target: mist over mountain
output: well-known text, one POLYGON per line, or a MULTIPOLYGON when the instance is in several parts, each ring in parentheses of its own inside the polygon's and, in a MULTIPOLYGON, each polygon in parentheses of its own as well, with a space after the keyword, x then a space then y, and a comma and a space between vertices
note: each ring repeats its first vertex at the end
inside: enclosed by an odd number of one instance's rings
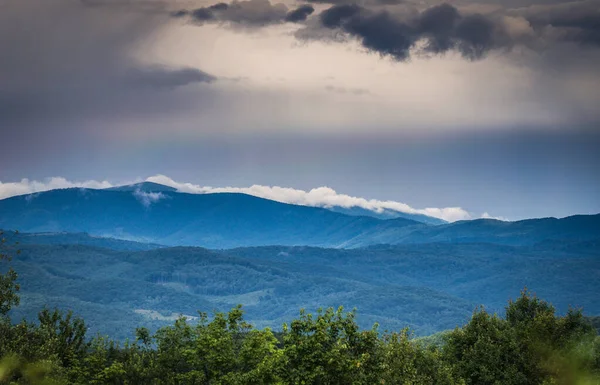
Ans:
POLYGON ((442 219, 437 218, 421 214, 411 214, 389 209, 385 209, 380 212, 366 209, 359 207, 351 207, 349 208, 337 206, 328 207, 326 208, 332 211, 353 216, 367 216, 379 219, 387 219, 404 218, 427 224, 434 225, 449 223, 442 219))

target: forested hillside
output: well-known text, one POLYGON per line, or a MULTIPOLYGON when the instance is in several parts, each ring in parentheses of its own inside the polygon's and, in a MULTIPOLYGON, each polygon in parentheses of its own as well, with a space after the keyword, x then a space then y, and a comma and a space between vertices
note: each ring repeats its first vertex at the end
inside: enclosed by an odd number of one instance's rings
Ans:
POLYGON ((597 242, 549 242, 533 246, 507 246, 484 244, 444 244, 377 246, 352 250, 281 246, 244 248, 216 251, 190 247, 143 249, 149 245, 84 236, 54 235, 65 240, 77 240, 79 244, 63 245, 49 240, 49 235, 21 234, 7 238, 22 244, 9 247, 14 255, 19 248, 20 252, 11 263, 20 273, 22 304, 11 314, 15 322, 24 317, 32 321, 43 305, 74 310, 85 318, 92 334, 100 332, 121 340, 132 338, 134 326, 146 326, 152 330, 170 323, 181 314, 195 318, 197 311, 226 311, 238 304, 244 304, 247 320, 258 327, 268 326, 276 329, 296 316, 300 307, 312 312, 320 307, 343 307, 358 310, 357 322, 363 328, 378 322, 383 330, 399 330, 408 325, 419 336, 453 328, 467 321, 474 307, 481 304, 492 312, 501 312, 508 298, 515 298, 524 287, 552 302, 562 315, 571 307, 582 307, 588 315, 600 315, 597 294, 600 290, 600 262, 597 242))
POLYGON ((199 313, 195 321, 182 317, 153 333, 144 327, 135 329, 135 338, 122 344, 102 336, 91 337, 84 320, 69 313, 45 309, 39 312, 37 323, 11 323, 8 315, 19 302, 16 272, 12 270, 0 276, 0 383, 17 384, 325 384, 504 385, 539 384, 587 385, 600 383, 600 337, 579 311, 570 311, 564 316, 557 316, 551 305, 524 291, 516 301, 508 303, 503 319, 478 308, 465 325, 442 335, 434 345, 423 339, 414 340, 408 328, 394 332, 382 332, 377 324, 362 330, 355 321, 355 313, 331 308, 311 314, 303 311, 275 334, 270 328, 258 329, 245 322, 242 308, 238 306, 227 313, 199 313))
POLYGON ((600 314, 597 302, 599 266, 597 242, 548 242, 521 247, 484 244, 385 245, 353 250, 276 246, 214 251, 190 247, 165 248, 79 234, 9 234, 2 246, 0 281, 0 382, 28 384, 398 384, 498 385, 546 384, 584 385, 600 383, 600 346, 597 317, 587 317, 571 306, 583 306, 587 315, 600 314), (552 301, 556 308, 529 291, 518 292, 524 286, 552 301), (345 313, 339 305, 357 310, 345 313), (504 308, 507 298, 517 298, 504 308), (77 243, 60 245, 61 240, 77 243), (442 332, 425 338, 413 338, 442 332))

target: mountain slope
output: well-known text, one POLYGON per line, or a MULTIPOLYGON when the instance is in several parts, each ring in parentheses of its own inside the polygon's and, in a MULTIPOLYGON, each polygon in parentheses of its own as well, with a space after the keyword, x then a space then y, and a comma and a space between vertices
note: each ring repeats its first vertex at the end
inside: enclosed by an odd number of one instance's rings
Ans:
POLYGON ((381 212, 377 212, 359 207, 355 206, 349 208, 337 206, 327 207, 329 210, 347 215, 358 216, 368 216, 383 220, 401 218, 409 219, 426 224, 435 225, 439 225, 449 223, 444 220, 421 214, 413 214, 387 209, 381 212))
POLYGON ((376 243, 402 244, 425 243, 489 243, 509 245, 531 245, 549 240, 560 241, 584 241, 600 239, 600 214, 595 215, 578 215, 559 219, 553 218, 531 219, 513 222, 502 221, 490 219, 482 219, 467 221, 461 221, 444 225, 401 229, 387 228, 384 232, 374 233, 368 231, 346 243, 346 247, 358 247, 376 243))
POLYGON ((106 248, 114 250, 127 251, 137 251, 150 250, 163 247, 163 246, 151 243, 143 243, 112 238, 92 236, 86 233, 68 233, 64 232, 44 233, 17 233, 11 231, 1 234, 8 244, 29 245, 33 244, 40 245, 80 245, 106 248))
MULTIPOLYGON (((421 214, 414 214, 388 209, 378 212, 360 207, 356 206, 350 207, 333 206, 329 207, 322 207, 331 211, 351 216, 366 216, 384 220, 391 219, 402 218, 411 220, 426 224, 435 225, 448 223, 441 219, 436 218, 421 214)), ((135 184, 119 186, 106 189, 113 191, 122 191, 154 193, 169 192, 178 192, 176 188, 159 184, 152 182, 141 182, 135 184)))
POLYGON ((10 198, 0 201, 0 228, 15 229, 26 232, 84 232, 97 236, 106 236, 167 245, 194 245, 213 248, 277 244, 286 245, 309 245, 337 247, 367 231, 384 228, 420 227, 426 225, 403 218, 385 221, 369 217, 349 216, 318 208, 285 204, 247 195, 230 193, 208 194, 187 194, 168 191, 150 192, 130 188, 125 190, 64 189, 10 198))
POLYGON ((0 200, 0 229, 16 229, 26 232, 54 232, 87 233, 96 237, 109 237, 170 246, 200 246, 215 249, 269 245, 298 245, 351 248, 380 244, 463 243, 488 243, 510 245, 529 245, 549 241, 586 241, 600 239, 600 215, 580 215, 560 219, 546 218, 512 222, 484 219, 437 225, 430 225, 404 218, 383 220, 368 216, 347 215, 320 208, 287 204, 238 193, 191 194, 175 192, 169 187, 147 183, 106 190, 78 189, 55 190, 0 200))

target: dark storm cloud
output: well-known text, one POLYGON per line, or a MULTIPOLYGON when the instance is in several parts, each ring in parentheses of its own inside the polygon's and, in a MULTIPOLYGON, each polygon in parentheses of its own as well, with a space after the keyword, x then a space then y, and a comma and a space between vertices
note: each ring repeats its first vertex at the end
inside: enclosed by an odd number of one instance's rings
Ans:
POLYGON ((457 22, 460 18, 460 14, 456 8, 447 4, 441 6, 429 8, 422 13, 418 23, 418 29, 422 31, 428 38, 426 50, 434 53, 447 51, 453 47, 453 42, 451 36, 453 30, 457 22))
POLYGON ((345 21, 353 17, 361 12, 365 9, 355 4, 344 4, 342 5, 337 5, 330 8, 320 14, 321 21, 324 26, 328 28, 333 28, 340 27, 343 21, 345 21))
POLYGON ((296 22, 305 21, 309 15, 310 15, 314 12, 314 8, 312 6, 308 5, 302 5, 296 9, 291 11, 286 15, 285 20, 285 21, 290 22, 296 22))
MULTIPOLYGON (((458 52, 467 60, 479 60, 495 49, 508 51, 519 44, 541 52, 565 42, 581 45, 600 45, 600 0, 591 0, 562 3, 554 1, 547 5, 531 5, 531 0, 517 0, 510 2, 515 8, 504 8, 499 1, 463 2, 460 6, 443 3, 424 8, 415 2, 400 0, 308 0, 309 3, 333 4, 320 13, 317 22, 307 21, 304 28, 296 32, 297 38, 305 40, 339 40, 344 36, 356 38, 370 51, 402 61, 409 60, 412 51, 427 54, 443 54, 450 51, 458 52)), ((266 0, 249 0, 218 4, 189 11, 184 10, 171 14, 176 17, 187 16, 197 24, 217 23, 250 27, 260 27, 287 22, 304 22, 315 10, 309 5, 303 5, 290 12, 284 4, 273 4, 266 0)))
POLYGON ((195 21, 201 23, 207 21, 216 20, 219 12, 227 10, 229 7, 229 5, 225 3, 218 3, 207 7, 203 7, 195 9, 191 11, 183 10, 176 11, 171 14, 175 17, 182 17, 190 15, 195 21))
POLYGON ((424 51, 431 53, 440 54, 453 49, 458 50, 466 58, 472 60, 479 59, 492 49, 508 46, 513 42, 502 37, 506 35, 503 30, 503 26, 497 20, 478 14, 463 16, 454 6, 443 4, 429 8, 411 18, 401 18, 387 10, 374 10, 353 4, 333 6, 320 14, 320 19, 323 26, 330 29, 337 28, 359 39, 365 48, 383 55, 388 55, 400 61, 407 60, 410 56, 410 52, 420 40, 426 41, 424 51))
POLYGON ((309 25, 297 32, 296 36, 301 39, 338 39, 339 35, 333 35, 326 30, 337 30, 357 39, 370 51, 402 61, 409 59, 412 51, 428 54, 443 54, 449 51, 456 51, 469 60, 479 60, 493 50, 509 50, 518 44, 542 52, 566 42, 578 45, 600 45, 600 1, 596 0, 533 6, 509 9, 499 7, 484 14, 473 12, 477 7, 484 9, 481 4, 474 3, 464 9, 445 3, 419 10, 411 6, 400 10, 384 7, 374 7, 372 3, 361 4, 342 0, 333 0, 334 5, 319 14, 320 23, 309 25))
POLYGON ((185 10, 179 10, 171 12, 171 16, 175 18, 181 18, 189 15, 189 11, 185 10))

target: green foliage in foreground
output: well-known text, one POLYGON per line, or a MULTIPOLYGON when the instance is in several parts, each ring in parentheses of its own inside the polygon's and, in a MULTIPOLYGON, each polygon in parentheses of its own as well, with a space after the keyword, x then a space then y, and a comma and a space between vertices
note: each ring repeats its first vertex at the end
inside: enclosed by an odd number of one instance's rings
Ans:
POLYGON ((478 308, 466 325, 438 336, 434 340, 413 339, 407 329, 397 333, 381 333, 376 325, 370 330, 359 329, 354 313, 330 308, 311 314, 301 311, 298 318, 284 325, 281 333, 274 334, 269 328, 257 329, 244 321, 241 305, 226 313, 217 312, 211 318, 204 312, 192 323, 183 317, 153 334, 146 328, 137 328, 135 341, 122 344, 101 336, 87 339, 85 321, 66 313, 45 309, 40 312, 37 323, 11 323, 7 313, 18 303, 16 274, 0 275, 0 383, 13 384, 220 384, 224 385, 259 384, 322 384, 499 385, 600 385, 600 340, 595 330, 578 310, 559 317, 551 305, 524 291, 516 301, 509 302, 504 319, 478 308))
POLYGON ((554 384, 577 385, 600 384, 600 339, 579 312, 573 311, 562 317, 556 316, 550 305, 524 292, 518 300, 508 305, 505 320, 482 309, 477 310, 468 324, 447 334, 441 346, 423 344, 412 338, 407 330, 396 333, 380 333, 375 325, 372 330, 361 330, 356 324, 353 312, 329 309, 312 314, 303 313, 276 335, 269 329, 256 329, 244 322, 241 307, 234 308, 228 313, 216 313, 212 318, 202 313, 199 322, 191 323, 182 318, 152 334, 145 328, 138 329, 136 340, 122 345, 101 336, 86 341, 83 320, 55 311, 42 310, 37 324, 28 323, 12 324, 5 318, 0 326, 0 383, 33 384, 414 384, 470 384, 485 385, 554 384))

